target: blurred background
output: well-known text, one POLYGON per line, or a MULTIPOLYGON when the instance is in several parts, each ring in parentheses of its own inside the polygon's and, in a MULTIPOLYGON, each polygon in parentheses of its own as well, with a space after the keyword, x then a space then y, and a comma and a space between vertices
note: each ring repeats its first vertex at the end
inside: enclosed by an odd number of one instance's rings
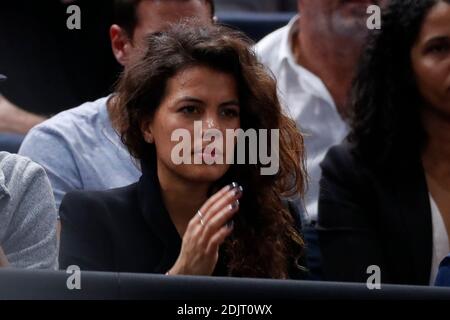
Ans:
MULTIPOLYGON (((0 73, 8 75, 8 81, 1 86, 0 93, 13 103, 23 109, 41 115, 50 116, 67 109, 77 106, 86 101, 107 95, 111 91, 121 69, 111 53, 108 31, 113 15, 112 0, 76 0, 72 1, 52 0, 39 1, 24 0, 20 1, 0 1, 0 73), (69 30, 66 26, 68 15, 66 11, 69 4, 80 5, 82 26, 81 30, 69 30)), ((295 13, 297 0, 216 0, 216 14, 221 22, 242 30, 256 41, 272 31, 286 24, 295 13)))

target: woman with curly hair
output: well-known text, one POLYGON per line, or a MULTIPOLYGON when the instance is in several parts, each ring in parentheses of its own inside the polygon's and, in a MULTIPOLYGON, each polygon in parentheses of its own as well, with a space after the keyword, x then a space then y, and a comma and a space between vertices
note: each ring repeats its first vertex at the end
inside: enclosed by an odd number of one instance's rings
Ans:
POLYGON ((390 283, 426 285, 434 282, 439 263, 449 252, 450 212, 450 0, 392 0, 383 17, 381 30, 372 35, 367 49, 362 58, 352 90, 352 104, 353 112, 352 129, 347 141, 330 150, 322 165, 323 170, 319 208, 319 237, 323 260, 324 276, 330 280, 366 282, 377 266, 381 272, 381 282, 390 283))
MULTIPOLYGON (((250 43, 242 34, 223 27, 186 25, 172 26, 169 31, 149 36, 142 54, 136 57, 119 81, 114 102, 123 113, 117 120, 122 133, 122 139, 133 157, 139 160, 143 175, 137 184, 122 188, 99 192, 78 192, 67 194, 61 206, 62 230, 60 256, 60 266, 76 265, 85 270, 155 273, 174 275, 208 275, 277 278, 296 278, 304 275, 299 260, 303 252, 303 241, 299 231, 299 218, 290 199, 303 194, 305 181, 303 158, 303 140, 294 122, 282 114, 274 80, 257 60, 250 43), (259 157, 257 163, 220 161, 207 164, 205 160, 222 156, 229 160, 240 152, 217 147, 209 154, 205 147, 205 138, 195 134, 195 122, 200 123, 203 130, 213 129, 225 136, 227 130, 279 130, 279 148, 269 142, 267 155, 278 151, 279 170, 274 175, 262 175, 261 171, 266 165, 259 157), (188 161, 198 156, 205 161, 176 163, 172 158, 179 141, 173 141, 173 133, 181 129, 190 134, 193 146, 200 143, 200 149, 188 149, 188 161)), ((254 145, 246 144, 246 154, 250 158, 254 145)), ((261 148, 262 136, 258 136, 256 144, 261 148)), ((235 137, 231 150, 238 149, 235 137)))

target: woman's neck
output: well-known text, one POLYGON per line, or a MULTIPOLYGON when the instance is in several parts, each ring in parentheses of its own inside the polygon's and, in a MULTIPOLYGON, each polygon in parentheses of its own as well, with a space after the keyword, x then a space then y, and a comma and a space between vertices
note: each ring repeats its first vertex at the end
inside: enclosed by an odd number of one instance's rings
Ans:
POLYGON ((158 175, 161 191, 162 199, 172 221, 181 237, 183 236, 189 222, 200 208, 206 202, 208 191, 210 184, 208 183, 192 182, 175 175, 168 170, 164 169, 164 165, 158 165, 158 175))

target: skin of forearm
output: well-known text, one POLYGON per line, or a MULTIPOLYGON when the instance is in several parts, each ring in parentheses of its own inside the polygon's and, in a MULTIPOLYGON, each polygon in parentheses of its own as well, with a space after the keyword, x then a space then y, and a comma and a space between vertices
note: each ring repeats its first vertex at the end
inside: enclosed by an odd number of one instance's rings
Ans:
POLYGON ((11 122, 10 128, 10 132, 21 134, 25 134, 32 128, 36 125, 46 120, 46 118, 26 111, 22 110, 19 109, 15 115, 11 122))
POLYGON ((3 250, 1 246, 0 247, 0 267, 8 267, 9 265, 6 255, 5 255, 3 250))
POLYGON ((5 132, 21 134, 26 134, 31 128, 47 119, 45 117, 28 112, 19 108, 2 96, 0 94, 0 112, 1 116, 0 123, 0 132, 5 132))

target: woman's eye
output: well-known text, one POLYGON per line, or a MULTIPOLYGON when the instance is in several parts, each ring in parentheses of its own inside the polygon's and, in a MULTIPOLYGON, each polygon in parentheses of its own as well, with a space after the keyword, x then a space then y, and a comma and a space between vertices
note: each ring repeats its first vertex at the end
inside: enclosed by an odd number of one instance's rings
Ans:
POLYGON ((437 53, 439 54, 448 52, 450 48, 450 45, 448 44, 437 44, 439 45, 434 45, 429 47, 427 51, 429 53, 437 53))
POLYGON ((185 114, 195 114, 199 113, 199 108, 195 106, 186 106, 182 107, 179 111, 185 114))
POLYGON ((226 109, 222 111, 222 113, 224 116, 232 118, 240 116, 239 115, 239 111, 234 109, 226 109))

